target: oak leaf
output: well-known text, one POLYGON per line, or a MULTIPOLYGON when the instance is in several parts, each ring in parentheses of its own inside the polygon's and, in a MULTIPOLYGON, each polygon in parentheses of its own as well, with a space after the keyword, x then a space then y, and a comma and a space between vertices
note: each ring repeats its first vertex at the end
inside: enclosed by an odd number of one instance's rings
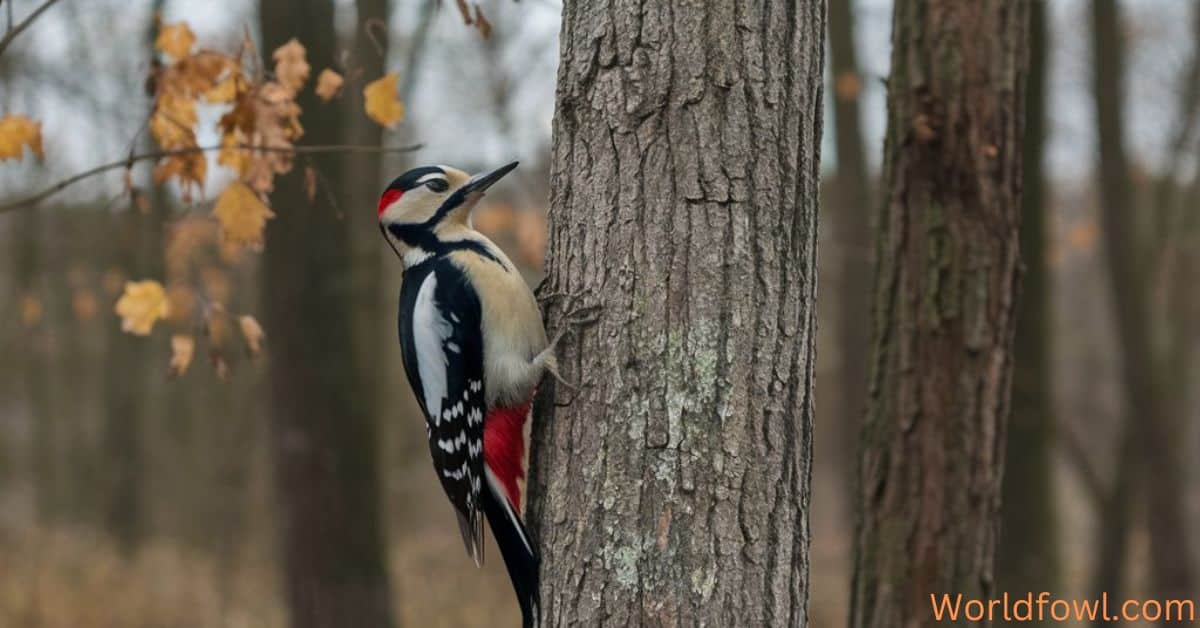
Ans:
POLYGON ((275 75, 278 82, 293 93, 298 92, 308 78, 311 69, 306 60, 305 48, 294 38, 275 50, 272 56, 275 62, 275 75))
POLYGON ((114 310, 122 319, 122 330, 131 334, 144 336, 149 334, 157 321, 168 316, 170 312, 168 301, 164 288, 157 280, 146 280, 137 282, 126 282, 124 292, 116 304, 114 310))
POLYGON ((318 77, 315 92, 324 102, 328 102, 339 94, 344 83, 344 79, 339 73, 327 68, 322 71, 318 77))
POLYGON ((0 116, 0 161, 11 159, 21 159, 24 147, 28 147, 39 160, 44 158, 41 129, 41 123, 24 116, 16 115, 0 116))
POLYGON ((256 250, 261 250, 263 243, 263 232, 267 221, 275 215, 262 201, 256 192, 242 182, 234 182, 223 191, 218 198, 213 213, 221 227, 222 238, 231 243, 249 247, 256 250))
POLYGON ((174 24, 163 26, 155 42, 156 49, 177 60, 187 56, 195 42, 195 36, 185 21, 174 24))
POLYGON ((171 337, 171 355, 168 370, 168 376, 173 378, 178 377, 186 373, 194 357, 195 347, 195 340, 191 335, 176 334, 171 337))
POLYGON ((368 84, 363 91, 365 102, 365 112, 372 119, 384 127, 393 128, 404 116, 404 107, 397 96, 397 89, 398 75, 394 73, 389 73, 368 84))

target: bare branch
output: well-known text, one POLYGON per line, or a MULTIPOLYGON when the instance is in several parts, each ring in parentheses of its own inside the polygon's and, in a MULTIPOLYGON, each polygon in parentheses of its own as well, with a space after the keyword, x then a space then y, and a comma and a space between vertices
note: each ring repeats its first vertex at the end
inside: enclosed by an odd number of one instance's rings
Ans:
MULTIPOLYGON (((0 37, 0 55, 2 55, 6 49, 17 36, 28 27, 45 11, 59 1, 57 0, 46 0, 44 3, 27 16, 24 20, 8 30, 2 39, 0 37)), ((11 9, 11 3, 9 8, 11 9)))
MULTIPOLYGON (((231 147, 218 145, 158 151, 131 155, 124 159, 100 165, 63 179, 30 196, 0 205, 0 214, 32 206, 74 184, 94 176, 122 168, 130 168, 135 163, 148 160, 155 160, 175 156, 215 151, 231 147)), ((333 144, 329 145, 304 145, 289 147, 268 147, 245 145, 239 145, 234 148, 253 151, 298 154, 339 153, 400 153, 416 151, 421 148, 421 144, 398 147, 386 147, 333 144)))

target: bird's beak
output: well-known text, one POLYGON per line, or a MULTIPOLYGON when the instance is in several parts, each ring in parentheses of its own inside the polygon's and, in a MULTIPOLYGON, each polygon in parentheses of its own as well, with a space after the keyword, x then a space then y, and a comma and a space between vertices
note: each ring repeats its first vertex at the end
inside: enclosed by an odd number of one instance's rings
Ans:
POLYGON ((487 173, 478 174, 473 177, 461 188, 465 195, 480 195, 500 179, 517 167, 520 162, 513 162, 487 173))

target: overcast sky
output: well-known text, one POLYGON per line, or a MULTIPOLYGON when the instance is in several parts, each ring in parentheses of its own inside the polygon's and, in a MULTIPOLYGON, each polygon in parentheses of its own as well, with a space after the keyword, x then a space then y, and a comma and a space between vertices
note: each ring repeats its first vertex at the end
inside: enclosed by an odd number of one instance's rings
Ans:
MULTIPOLYGON (((545 158, 549 144, 558 48, 559 0, 484 0, 480 3, 494 25, 495 44, 484 43, 476 32, 463 26, 452 0, 442 0, 407 104, 408 118, 386 141, 396 144, 418 141, 426 145, 416 160, 467 165, 501 163, 515 158, 534 163, 545 158), (495 104, 498 91, 508 95, 503 103, 495 104)), ((146 69, 143 38, 152 3, 148 0, 65 0, 48 12, 7 54, 20 54, 20 69, 9 93, 0 93, 0 112, 30 113, 44 122, 48 156, 46 168, 6 165, 0 172, 0 197, 124 155, 145 117, 148 103, 139 89, 146 69)), ((1131 20, 1132 47, 1128 141, 1138 161, 1156 170, 1161 164, 1165 136, 1174 118, 1174 83, 1192 47, 1189 29, 1191 3, 1171 0, 1127 0, 1122 4, 1131 20)), ((1090 82, 1087 0, 1051 0, 1053 56, 1050 72, 1050 129, 1048 167, 1053 178, 1080 181, 1090 176, 1094 147, 1090 82)), ((858 46, 866 87, 863 94, 864 120, 871 162, 878 167, 884 122, 883 78, 888 70, 891 1, 857 0, 858 46)), ((166 0, 165 21, 187 20, 202 46, 233 49, 243 28, 255 24, 257 0, 166 0)), ((394 45, 388 63, 389 70, 402 71, 409 61, 408 43, 418 23, 424 0, 396 0, 391 27, 394 45)), ((73 189, 69 198, 106 198, 120 191, 120 175, 73 189)), ((338 0, 339 26, 346 30, 354 26, 354 0, 338 0)), ((824 151, 827 169, 837 160, 828 131, 824 151)), ((34 0, 14 0, 18 17, 39 3, 34 0)))

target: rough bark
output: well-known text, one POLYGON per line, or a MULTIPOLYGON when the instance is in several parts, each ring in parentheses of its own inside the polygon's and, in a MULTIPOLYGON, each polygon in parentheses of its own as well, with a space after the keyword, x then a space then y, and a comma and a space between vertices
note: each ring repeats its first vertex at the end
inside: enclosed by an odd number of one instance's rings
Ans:
POLYGON ((808 591, 808 514, 812 435, 816 219, 822 96, 824 3, 819 0, 757 0, 739 3, 651 2, 569 2, 564 5, 553 156, 547 292, 577 293, 604 308, 598 322, 559 346, 563 375, 581 386, 576 394, 558 386, 555 409, 543 402, 537 423, 531 513, 541 543, 544 615, 547 626, 805 626, 808 591))
POLYGON ((866 162, 859 103, 863 80, 859 72, 854 35, 854 13, 851 0, 829 0, 830 59, 834 78, 834 123, 837 169, 833 179, 833 205, 826 213, 832 218, 841 270, 836 291, 839 304, 836 326, 839 367, 838 380, 839 416, 836 423, 840 447, 839 464, 848 494, 852 491, 856 466, 855 462, 865 401, 870 334, 871 256, 870 252, 871 214, 871 182, 866 162))
MULTIPOLYGON (((263 278, 266 327, 271 336, 272 451, 279 504, 284 593, 292 627, 392 626, 385 549, 381 527, 375 429, 369 412, 371 391, 362 389, 347 303, 353 303, 349 221, 320 193, 312 204, 305 196, 302 165, 277 181, 271 203, 280 216, 267 228, 263 278)), ((318 69, 335 65, 335 41, 332 0, 261 0, 264 54, 295 37, 306 46, 309 64, 318 69)), ((337 104, 319 104, 311 89, 303 89, 297 100, 305 112, 306 144, 342 143, 342 118, 337 104)), ((314 157, 312 165, 324 174, 332 192, 338 191, 339 156, 314 157)))
POLYGON ((930 594, 962 593, 964 597, 987 598, 994 592, 993 561, 998 525, 1005 425, 1008 413, 1018 267, 1018 234, 1028 2, 1008 0, 900 0, 895 4, 883 195, 876 247, 877 268, 873 309, 873 350, 857 499, 859 511, 850 620, 853 628, 933 625, 930 594))
POLYGON ((1030 63, 1026 86, 1026 110, 1022 160, 1024 187, 1021 202, 1020 248, 1024 270, 1017 313, 1011 415, 1008 428, 1003 489, 1000 547, 997 556, 999 590, 1018 595, 1058 591, 1059 562, 1053 467, 1054 421, 1051 394, 1050 350, 1047 251, 1047 208, 1041 157, 1045 140, 1045 83, 1047 60, 1045 3, 1031 2, 1029 44, 1030 63))
POLYGON ((1124 41, 1121 34, 1119 9, 1114 0, 1095 0, 1092 4, 1092 48, 1094 68, 1093 87, 1099 148, 1098 179, 1102 233, 1117 324, 1118 348, 1124 370, 1125 420, 1139 422, 1136 434, 1142 449, 1150 544, 1153 597, 1185 599, 1195 590, 1196 580, 1191 562, 1190 543, 1184 500, 1184 480, 1179 438, 1174 432, 1168 405, 1169 392, 1164 386, 1171 376, 1164 372, 1164 361, 1155 357, 1148 275, 1137 248, 1134 197, 1127 154, 1124 143, 1124 41))

